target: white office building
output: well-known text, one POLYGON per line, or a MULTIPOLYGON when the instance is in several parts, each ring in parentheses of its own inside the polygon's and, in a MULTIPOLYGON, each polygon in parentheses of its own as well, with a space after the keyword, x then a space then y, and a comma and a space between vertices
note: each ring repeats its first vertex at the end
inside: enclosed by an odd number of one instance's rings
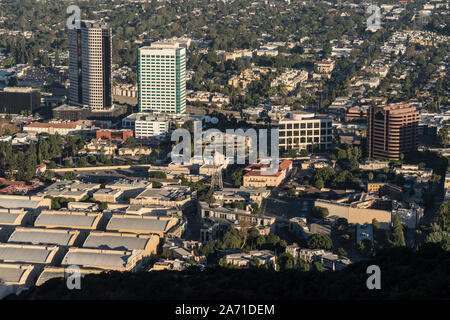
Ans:
POLYGON ((186 112, 186 49, 178 43, 154 43, 149 46, 139 48, 138 53, 138 86, 138 100, 140 112, 159 112, 177 114, 182 114, 186 112))
POLYGON ((332 119, 325 116, 319 116, 314 113, 311 113, 300 111, 288 113, 287 116, 279 121, 279 147, 281 151, 285 151, 293 149, 299 150, 306 149, 310 149, 313 145, 317 146, 319 150, 325 150, 329 148, 332 142, 332 119))
POLYGON ((168 134, 170 127, 171 122, 169 117, 163 114, 155 115, 148 113, 136 113, 130 115, 122 120, 122 127, 128 129, 132 129, 134 132, 136 138, 140 139, 157 138, 161 138, 168 134))

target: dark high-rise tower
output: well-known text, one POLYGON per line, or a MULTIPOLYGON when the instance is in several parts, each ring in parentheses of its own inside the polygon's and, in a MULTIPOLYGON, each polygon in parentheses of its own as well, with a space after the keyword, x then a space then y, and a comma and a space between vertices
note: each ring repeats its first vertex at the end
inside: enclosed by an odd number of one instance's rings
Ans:
POLYGON ((69 71, 70 84, 69 99, 69 103, 76 105, 86 105, 93 109, 109 109, 112 105, 111 89, 112 83, 112 34, 111 29, 104 24, 99 22, 89 21, 81 21, 80 25, 80 29, 73 29, 69 30, 69 54, 70 58, 69 71))
POLYGON ((391 105, 387 106, 374 106, 369 109, 368 116, 368 126, 367 130, 368 146, 368 150, 369 158, 380 158, 394 160, 400 159, 400 155, 417 150, 418 142, 418 127, 419 113, 415 107, 411 107, 407 105, 391 105))

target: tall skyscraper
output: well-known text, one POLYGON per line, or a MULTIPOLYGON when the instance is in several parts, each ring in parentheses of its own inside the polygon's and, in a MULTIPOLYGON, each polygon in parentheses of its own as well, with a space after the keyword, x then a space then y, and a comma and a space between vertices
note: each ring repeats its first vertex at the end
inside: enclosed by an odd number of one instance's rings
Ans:
POLYGON ((183 114, 186 110, 186 49, 182 47, 177 43, 153 43, 152 45, 139 48, 138 53, 138 82, 139 86, 138 95, 140 112, 155 112, 183 114))
POLYGON ((419 113, 415 107, 411 107, 407 105, 391 105, 387 106, 374 106, 369 109, 368 116, 368 130, 367 134, 368 140, 368 150, 369 158, 380 158, 394 160, 400 159, 400 155, 417 150, 418 142, 418 129, 419 113))
POLYGON ((69 68, 70 89, 69 94, 69 103, 80 106, 86 105, 93 109, 109 109, 112 105, 111 89, 112 85, 112 34, 111 29, 102 23, 93 21, 81 21, 80 25, 80 29, 69 29, 69 55, 70 59, 69 68))

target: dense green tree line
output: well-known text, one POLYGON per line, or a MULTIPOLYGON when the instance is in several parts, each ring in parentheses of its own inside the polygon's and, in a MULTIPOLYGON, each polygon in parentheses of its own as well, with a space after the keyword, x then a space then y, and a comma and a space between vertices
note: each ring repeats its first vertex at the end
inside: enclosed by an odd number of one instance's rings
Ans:
POLYGON ((60 155, 62 150, 60 146, 61 140, 60 136, 56 135, 52 135, 48 136, 41 136, 36 145, 32 142, 27 146, 21 148, 13 146, 11 142, 0 142, 0 174, 9 180, 19 180, 28 181, 36 174, 36 165, 42 163, 45 161, 51 160, 60 155))

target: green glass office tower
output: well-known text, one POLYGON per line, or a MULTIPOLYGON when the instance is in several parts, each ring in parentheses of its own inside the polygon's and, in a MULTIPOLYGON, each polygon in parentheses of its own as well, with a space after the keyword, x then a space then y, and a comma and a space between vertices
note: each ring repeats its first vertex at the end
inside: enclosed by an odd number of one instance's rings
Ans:
POLYGON ((186 112, 186 49, 182 47, 177 43, 155 43, 150 46, 142 47, 138 49, 138 83, 139 87, 138 94, 140 112, 153 112, 181 114, 186 112))

